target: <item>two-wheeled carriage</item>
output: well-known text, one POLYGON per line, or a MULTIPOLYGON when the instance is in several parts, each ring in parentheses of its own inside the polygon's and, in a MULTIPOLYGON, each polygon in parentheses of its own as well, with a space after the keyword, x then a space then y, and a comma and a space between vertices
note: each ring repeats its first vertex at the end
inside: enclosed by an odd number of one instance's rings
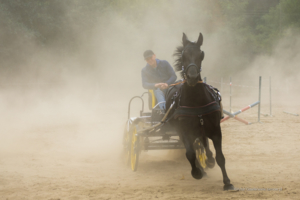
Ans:
MULTIPOLYGON (((145 92, 140 96, 135 96, 129 101, 128 110, 128 119, 125 128, 123 139, 123 144, 124 158, 127 165, 130 165, 132 171, 136 171, 138 166, 139 158, 141 152, 151 150, 160 150, 181 149, 185 149, 184 145, 181 140, 179 134, 175 130, 169 123, 165 123, 168 115, 168 110, 166 113, 159 109, 159 104, 156 103, 156 100, 152 89, 147 92, 145 92), (140 99, 142 103, 142 107, 139 117, 130 117, 131 105, 132 101, 136 99, 140 99), (144 96, 148 93, 148 106, 150 111, 146 112, 144 111, 145 105, 144 100, 144 96)), ((197 165, 200 164, 204 170, 207 166, 205 149, 201 141, 197 139, 194 145, 197 157, 197 165)))

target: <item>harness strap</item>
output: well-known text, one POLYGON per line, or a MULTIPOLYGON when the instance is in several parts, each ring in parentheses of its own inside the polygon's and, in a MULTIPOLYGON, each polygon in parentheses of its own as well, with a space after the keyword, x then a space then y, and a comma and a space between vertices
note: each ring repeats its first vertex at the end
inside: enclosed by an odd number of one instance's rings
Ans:
MULTIPOLYGON (((173 117, 178 118, 179 116, 194 117, 199 117, 203 115, 209 114, 216 111, 220 111, 220 106, 218 102, 217 104, 217 98, 213 95, 211 91, 209 91, 212 88, 208 88, 206 87, 211 95, 214 97, 215 101, 212 102, 206 105, 198 107, 194 107, 180 106, 180 100, 182 87, 180 87, 180 89, 176 92, 175 93, 172 98, 173 103, 171 104, 175 104, 176 99, 178 99, 177 106, 173 106, 169 108, 167 113, 169 113, 172 109, 175 109, 174 113, 169 117, 167 119, 168 114, 167 115, 165 119, 166 120, 162 120, 162 123, 165 123, 172 119, 173 117)), ((173 86, 181 84, 186 82, 186 80, 183 80, 183 81, 173 84, 169 85, 172 86, 173 86)), ((203 81, 198 81, 198 83, 203 83, 203 81)), ((210 86, 206 84, 204 84, 207 86, 210 86)), ((202 122, 204 123, 203 120, 202 118, 202 122)), ((200 122, 201 124, 201 120, 200 118, 200 122)))
POLYGON ((202 117, 202 115, 198 115, 201 127, 202 126, 204 125, 204 121, 202 117))
POLYGON ((201 137, 204 147, 206 147, 207 146, 205 134, 204 125, 204 121, 202 115, 197 116, 199 117, 200 125, 200 131, 199 135, 200 133, 200 139, 201 137))
POLYGON ((204 106, 198 107, 193 107, 179 106, 175 111, 174 115, 175 119, 182 116, 187 117, 197 117, 209 114, 213 112, 221 110, 219 104, 215 101, 212 102, 204 106))

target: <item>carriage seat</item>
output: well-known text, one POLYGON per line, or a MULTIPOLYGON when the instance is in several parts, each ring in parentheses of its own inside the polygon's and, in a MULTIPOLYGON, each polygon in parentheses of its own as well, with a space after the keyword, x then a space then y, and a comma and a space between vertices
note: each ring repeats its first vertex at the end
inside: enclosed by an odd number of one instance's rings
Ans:
POLYGON ((151 120, 152 124, 159 123, 163 118, 165 114, 165 112, 158 107, 160 106, 158 106, 155 108, 154 108, 157 104, 157 100, 154 94, 154 91, 152 90, 148 90, 148 102, 149 110, 153 111, 151 113, 151 120))
POLYGON ((148 90, 148 110, 149 108, 150 112, 145 112, 141 113, 141 116, 152 116, 152 111, 155 106, 157 103, 157 101, 155 97, 154 92, 153 90, 148 90))
POLYGON ((155 109, 154 107, 156 106, 157 102, 155 95, 153 90, 148 90, 148 107, 150 111, 151 112, 141 112, 140 115, 143 116, 149 116, 151 117, 151 121, 152 125, 156 123, 159 123, 162 119, 164 115, 164 111, 160 110, 158 106, 155 109))
POLYGON ((152 90, 148 90, 148 106, 149 110, 152 110, 157 103, 156 96, 155 98, 154 91, 152 90))

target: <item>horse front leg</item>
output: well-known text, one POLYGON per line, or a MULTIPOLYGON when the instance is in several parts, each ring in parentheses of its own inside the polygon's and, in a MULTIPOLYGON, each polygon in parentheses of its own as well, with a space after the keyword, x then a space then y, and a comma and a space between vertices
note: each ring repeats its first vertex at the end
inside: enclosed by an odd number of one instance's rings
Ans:
POLYGON ((205 137, 205 150, 207 158, 206 163, 207 167, 209 168, 213 168, 215 165, 215 160, 213 156, 213 154, 209 147, 209 144, 208 137, 205 137))
POLYGON ((193 146, 195 139, 196 138, 192 139, 190 138, 186 135, 182 135, 182 139, 185 147, 186 149, 186 157, 190 163, 190 164, 192 168, 191 173, 193 177, 193 178, 197 179, 201 179, 205 174, 205 173, 202 167, 200 166, 197 167, 196 164, 196 162, 199 162, 196 159, 196 153, 193 147, 193 146))
POLYGON ((227 173, 225 167, 225 158, 222 151, 222 136, 220 126, 219 129, 217 133, 212 137, 213 142, 216 152, 216 160, 218 165, 220 166, 222 173, 223 176, 224 190, 234 190, 234 186, 230 183, 230 179, 228 178, 227 173))

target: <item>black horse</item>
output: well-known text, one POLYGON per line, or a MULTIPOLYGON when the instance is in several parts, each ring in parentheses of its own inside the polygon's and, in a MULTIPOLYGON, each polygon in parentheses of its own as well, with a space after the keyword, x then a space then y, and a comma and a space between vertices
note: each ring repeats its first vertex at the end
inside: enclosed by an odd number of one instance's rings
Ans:
POLYGON ((175 63, 175 71, 181 71, 181 74, 184 80, 183 84, 176 86, 178 89, 174 92, 169 93, 166 97, 166 111, 173 102, 175 105, 172 111, 173 118, 169 121, 179 134, 186 149, 186 156, 190 163, 192 168, 191 174, 196 179, 200 179, 206 174, 200 165, 196 165, 196 154, 194 148, 195 139, 199 138, 202 141, 205 147, 208 160, 208 165, 214 165, 215 161, 212 153, 209 149, 207 138, 211 139, 216 151, 216 160, 222 171, 224 186, 224 190, 233 190, 234 186, 231 184, 226 172, 225 165, 225 158, 222 152, 222 134, 220 124, 221 115, 219 103, 215 97, 213 92, 207 84, 203 83, 200 72, 201 72, 201 64, 204 58, 204 53, 200 48, 203 42, 203 37, 201 33, 200 34, 197 42, 192 42, 188 40, 186 35, 183 32, 183 39, 182 37, 183 46, 178 47, 174 55, 178 58, 175 63))

